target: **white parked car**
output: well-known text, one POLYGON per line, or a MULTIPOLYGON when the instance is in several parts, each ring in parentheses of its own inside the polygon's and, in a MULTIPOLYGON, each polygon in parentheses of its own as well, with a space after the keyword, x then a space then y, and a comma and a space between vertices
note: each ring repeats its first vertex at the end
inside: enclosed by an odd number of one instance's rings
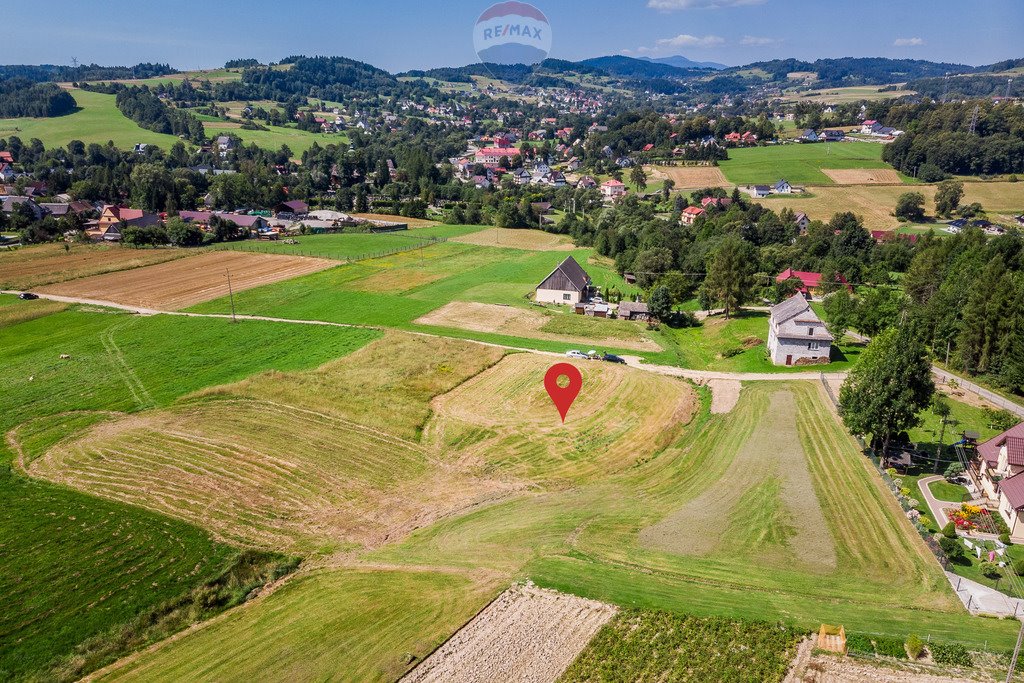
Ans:
POLYGON ((585 360, 590 358, 587 355, 578 350, 571 350, 567 351, 565 355, 569 358, 579 359, 583 359, 585 360))

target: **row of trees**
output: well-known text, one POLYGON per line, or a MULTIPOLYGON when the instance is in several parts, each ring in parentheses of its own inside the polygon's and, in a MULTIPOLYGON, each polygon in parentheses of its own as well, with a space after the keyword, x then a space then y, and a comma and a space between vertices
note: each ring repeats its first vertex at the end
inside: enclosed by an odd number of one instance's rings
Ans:
POLYGON ((74 112, 77 103, 69 92, 51 83, 35 83, 25 78, 14 78, 0 81, 0 118, 31 117, 54 117, 74 112))

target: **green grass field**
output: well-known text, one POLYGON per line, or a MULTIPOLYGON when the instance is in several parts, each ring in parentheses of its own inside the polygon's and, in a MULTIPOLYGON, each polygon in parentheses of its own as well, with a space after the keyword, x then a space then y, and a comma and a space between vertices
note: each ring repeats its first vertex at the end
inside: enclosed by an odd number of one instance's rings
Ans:
MULTIPOLYGON (((54 659, 69 655, 76 646, 214 577, 238 554, 235 548, 214 542, 206 532, 158 514, 100 499, 23 476, 12 464, 16 455, 4 440, 0 445, 0 533, 5 551, 0 555, 0 595, 7 607, 0 614, 0 672, 16 679, 44 670, 54 659)), ((183 394, 270 368, 285 370, 309 367, 343 354, 374 338, 374 332, 252 323, 233 325, 212 321, 165 317, 139 318, 117 313, 70 310, 34 318, 28 313, 20 314, 14 324, 0 324, 0 345, 4 350, 5 389, 0 394, 0 433, 23 424, 27 460, 103 418, 101 411, 132 411, 142 407, 169 404, 183 394)), ((48 306, 47 302, 0 297, 4 311, 48 306)))
POLYGON ((322 147, 329 145, 348 145, 349 140, 346 134, 342 133, 331 134, 310 132, 291 127, 267 126, 268 130, 248 130, 240 128, 219 128, 215 122, 205 122, 204 126, 208 137, 215 137, 219 135, 230 134, 237 135, 246 145, 255 144, 260 148, 276 151, 283 145, 287 145, 293 154, 293 158, 297 159, 315 143, 322 147))
POLYGON ((225 243, 216 248, 238 251, 304 256, 340 260, 358 260, 380 256, 386 253, 401 251, 431 244, 426 235, 404 231, 399 233, 386 233, 382 234, 360 233, 299 236, 295 238, 298 244, 287 244, 281 241, 250 241, 225 243))
POLYGON ((729 160, 720 162, 721 170, 730 182, 738 185, 759 184, 773 184, 782 177, 793 184, 832 185, 833 181, 820 169, 882 169, 891 168, 881 160, 882 145, 865 143, 835 143, 831 144, 790 144, 760 147, 729 149, 729 160))
POLYGON ((142 128, 122 114, 115 105, 115 96, 72 88, 71 92, 81 110, 65 116, 49 118, 34 118, 0 119, 0 138, 18 136, 26 143, 33 138, 39 138, 47 149, 64 146, 72 140, 79 140, 87 144, 92 143, 105 144, 110 140, 120 149, 130 149, 137 143, 154 144, 166 150, 179 141, 176 136, 156 133, 142 128))

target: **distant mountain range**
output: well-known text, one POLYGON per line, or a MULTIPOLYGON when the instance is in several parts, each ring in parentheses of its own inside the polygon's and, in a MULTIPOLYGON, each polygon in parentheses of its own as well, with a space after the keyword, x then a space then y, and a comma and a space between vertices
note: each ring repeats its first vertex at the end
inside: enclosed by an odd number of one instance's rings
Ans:
POLYGON ((707 61, 703 62, 694 61, 680 55, 656 58, 646 57, 640 57, 641 60, 655 63, 664 64, 683 69, 704 68, 717 70, 721 70, 729 68, 729 66, 721 63, 707 61))

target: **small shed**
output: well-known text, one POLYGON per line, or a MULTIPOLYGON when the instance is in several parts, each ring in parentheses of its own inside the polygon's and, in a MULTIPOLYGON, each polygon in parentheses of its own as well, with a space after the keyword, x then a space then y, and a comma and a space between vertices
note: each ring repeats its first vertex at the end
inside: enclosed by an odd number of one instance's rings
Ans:
POLYGON ((846 634, 843 626, 834 626, 826 624, 822 624, 819 630, 817 641, 817 648, 824 650, 841 654, 846 654, 846 634))

